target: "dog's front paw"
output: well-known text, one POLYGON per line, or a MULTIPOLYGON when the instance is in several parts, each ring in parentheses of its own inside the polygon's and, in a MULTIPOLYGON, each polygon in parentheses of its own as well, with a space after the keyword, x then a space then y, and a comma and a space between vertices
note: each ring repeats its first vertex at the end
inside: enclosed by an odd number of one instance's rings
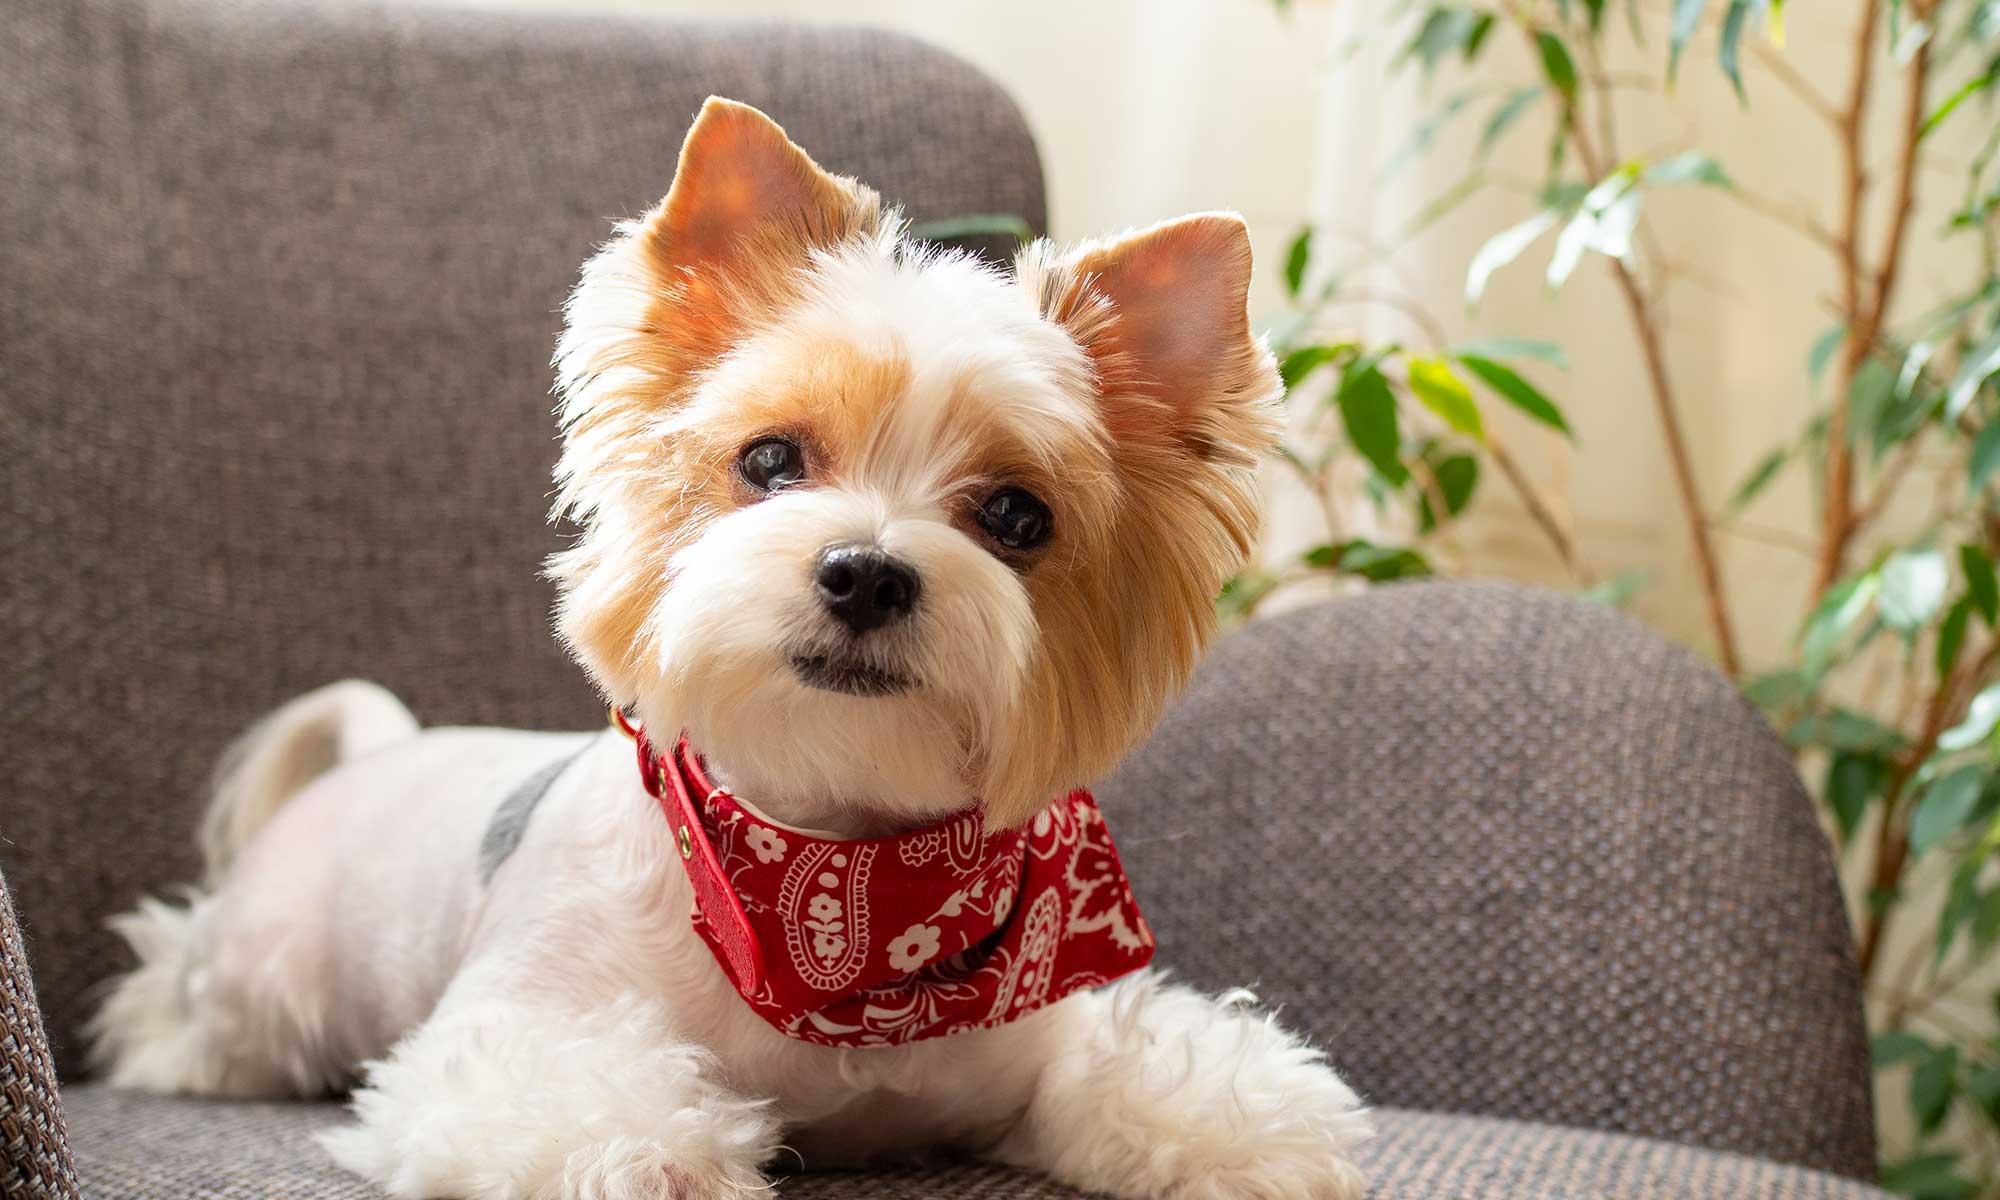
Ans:
POLYGON ((778 1128, 767 1105, 738 1096, 710 1078, 712 1063, 700 1049, 673 1040, 650 1007, 627 1000, 583 1013, 554 1013, 520 1005, 494 1003, 457 1005, 450 1003, 368 1072, 368 1086, 354 1094, 355 1124, 323 1133, 319 1139, 339 1163, 403 1200, 769 1200, 762 1168, 776 1150, 778 1128))
POLYGON ((1044 1170, 1066 1183, 1135 1200, 1362 1200, 1367 1186, 1353 1153, 1373 1132, 1364 1105, 1316 1051, 1251 1009, 1247 992, 1214 1000, 1143 974, 1088 998, 1065 1015, 1067 1035, 1051 1053, 1029 1111, 1000 1152, 1007 1161, 1044 1170))

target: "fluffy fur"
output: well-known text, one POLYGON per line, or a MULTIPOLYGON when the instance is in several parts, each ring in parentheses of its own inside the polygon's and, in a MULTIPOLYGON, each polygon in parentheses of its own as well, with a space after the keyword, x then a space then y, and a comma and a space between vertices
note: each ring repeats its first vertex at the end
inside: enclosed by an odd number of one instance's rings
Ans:
MULTIPOLYGON (((721 779, 777 820, 835 837, 913 829, 978 797, 994 826, 1021 824, 1055 796, 1099 778, 1151 725, 1213 633, 1212 595, 1249 552, 1258 516, 1248 467, 1271 436, 1277 372, 1244 318, 1249 242, 1234 216, 1207 214, 1067 250, 1038 242, 1007 273, 908 241, 902 220, 859 183, 826 174, 754 109, 711 100, 688 135, 669 196, 585 265, 556 355, 564 443, 557 506, 583 534, 553 561, 559 633, 607 695, 656 730, 686 729, 721 779), (901 618, 857 633, 814 590, 819 555, 838 545, 863 545, 903 563, 919 590, 901 618), (1050 513, 1045 542, 1003 545, 980 512, 1002 488, 1030 492, 1050 513), (774 437, 796 447, 801 480, 764 492, 741 467, 746 447, 774 437), (896 682, 873 695, 831 690, 797 664, 815 658, 896 682)), ((142 964, 116 987, 98 1021, 98 1051, 121 1084, 226 1096, 316 1094, 357 1081, 354 1124, 325 1138, 338 1160, 401 1197, 726 1197, 757 1196, 781 1141, 811 1165, 840 1165, 936 1147, 983 1153, 1119 1196, 1347 1200, 1363 1190, 1349 1154, 1369 1128, 1355 1097, 1313 1052, 1234 996, 1213 1002, 1145 974, 992 1029, 886 1049, 834 1050, 785 1039, 742 1003, 690 928, 691 892, 662 822, 619 737, 418 728, 386 692, 351 681, 305 696, 256 727, 230 756, 203 834, 210 888, 118 919, 142 964), (558 760, 567 763, 490 880, 476 868, 482 831, 511 787, 558 760)))

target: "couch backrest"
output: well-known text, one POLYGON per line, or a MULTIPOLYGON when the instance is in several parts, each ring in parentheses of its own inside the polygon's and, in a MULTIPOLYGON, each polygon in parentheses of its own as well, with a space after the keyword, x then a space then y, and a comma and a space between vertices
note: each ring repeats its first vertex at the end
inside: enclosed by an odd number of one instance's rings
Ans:
POLYGON ((555 442, 548 363, 566 290, 612 220, 644 211, 668 187, 682 135, 705 96, 720 93, 764 108, 828 168, 862 177, 921 220, 999 212, 1043 224, 1042 174, 1020 112, 994 84, 961 61, 897 35, 848 29, 500 14, 353 5, 302 8, 269 0, 26 0, 9 6, 0 37, 0 484, 5 494, 0 630, 7 665, 0 716, 0 865, 18 896, 59 1061, 74 1073, 87 991, 125 960, 101 923, 141 893, 195 875, 191 838, 205 778, 225 741, 278 701, 345 674, 377 678, 406 698, 424 721, 585 727, 602 719, 588 686, 549 635, 550 590, 537 573, 559 536, 545 522, 555 442))
POLYGON ((1784 747, 1726 679, 1681 647, 1603 607, 1515 585, 1412 584, 1261 622, 1224 641, 1153 737, 1099 793, 1160 944, 1159 961, 1208 988, 1250 985, 1321 1042, 1363 1095, 1377 1104, 1496 1115, 1641 1134, 1871 1177, 1874 1163, 1868 1052, 1850 934, 1827 843, 1784 747))

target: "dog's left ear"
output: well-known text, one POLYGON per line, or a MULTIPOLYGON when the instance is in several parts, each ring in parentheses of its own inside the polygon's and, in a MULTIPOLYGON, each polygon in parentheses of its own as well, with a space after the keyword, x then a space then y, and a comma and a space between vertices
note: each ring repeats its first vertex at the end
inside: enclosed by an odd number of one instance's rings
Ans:
POLYGON ((1206 213, 1176 219, 1108 242, 1082 246, 1064 265, 1065 286, 1044 294, 1045 312, 1066 325, 1095 361, 1113 434, 1122 438, 1170 434, 1198 458, 1248 465, 1270 441, 1270 404, 1283 391, 1271 354, 1251 335, 1246 308, 1253 259, 1244 220, 1232 213, 1206 213))
POLYGON ((857 222, 874 220, 875 196, 851 180, 828 174, 786 136, 782 128, 756 108, 718 97, 707 99, 686 137, 668 196, 647 220, 646 233, 657 263, 676 269, 729 268, 760 257, 802 260, 812 247, 833 244, 853 231, 857 222))

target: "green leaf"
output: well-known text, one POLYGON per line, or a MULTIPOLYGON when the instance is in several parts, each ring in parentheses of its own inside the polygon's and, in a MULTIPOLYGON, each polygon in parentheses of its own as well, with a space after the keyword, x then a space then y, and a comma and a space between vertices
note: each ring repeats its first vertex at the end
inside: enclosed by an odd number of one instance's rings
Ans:
POLYGON ((913 224, 910 229, 911 236, 925 241, 942 242, 979 237, 1009 237, 1022 246, 1034 240, 1034 231, 1022 217, 1009 213, 976 213, 913 224))
POLYGON ((1587 250, 1593 250, 1615 259, 1624 260, 1630 255, 1632 233, 1638 219, 1641 194, 1635 186, 1640 170, 1637 164, 1629 162, 1591 188, 1559 236, 1545 277, 1549 288, 1560 288, 1587 250))
POLYGON ((1421 208, 1398 233, 1396 240, 1402 242, 1410 240, 1446 215, 1485 186, 1487 178, 1483 170, 1475 168, 1436 196, 1421 208))
MULTIPOLYGON (((1981 897, 1972 922, 1972 934, 1976 951, 1982 954, 1989 950, 2000 935, 2000 887, 1988 891, 1981 897)), ((1982 1108, 1986 1107, 1982 1100, 1982 1108)))
POLYGON ((1963 721, 1940 734, 1936 744, 1941 751, 1952 752, 1967 749, 1983 741, 2000 722, 2000 682, 1988 686, 1974 696, 1963 721))
POLYGON ((1642 180, 1649 185, 1666 185, 1692 182, 1732 190, 1737 186, 1712 156, 1698 152, 1688 152, 1665 159, 1644 169, 1642 180))
POLYGON ((1386 481, 1399 487, 1408 480, 1408 471, 1400 460, 1400 435, 1396 403, 1390 384, 1377 367, 1371 362, 1357 369, 1355 363, 1349 363, 1335 397, 1349 441, 1386 481))
POLYGON ((1575 66, 1561 39, 1549 32, 1537 32, 1535 36, 1540 55, 1544 75, 1552 86, 1569 102, 1574 102, 1578 82, 1575 66))
POLYGON ((1431 566, 1422 555, 1406 547, 1379 546, 1359 538, 1341 544, 1337 568, 1344 573, 1357 575, 1377 583, 1403 578, 1427 576, 1433 573, 1431 566))
POLYGON ((2000 60, 1996 60, 1995 64, 1984 73, 1969 80, 1957 89, 1924 120, 1919 132, 1919 139, 1926 137, 1946 119, 1968 98, 1991 88, 2000 81, 2000 60))
POLYGON ((1934 653, 1935 667, 1940 678, 1948 677, 1955 666, 1962 647, 1971 609, 1969 598, 1962 598, 1951 607, 1940 626, 1934 653))
POLYGON ((1933 1132, 1942 1124, 1957 1090, 1959 1055, 1957 1046, 1947 1045, 1921 1063, 1911 1077, 1909 1094, 1911 1107, 1921 1130, 1926 1133, 1933 1132))
POLYGON ((1755 465, 1725 505, 1725 512, 1734 513, 1739 512, 1749 504, 1775 477, 1788 460, 1791 452, 1790 448, 1781 447, 1771 451, 1755 465))
POLYGON ((1897 749, 1905 742, 1900 732, 1881 724, 1862 714, 1844 708, 1834 708, 1827 711, 1802 718, 1786 731, 1786 738, 1792 745, 1801 747, 1814 746, 1845 752, 1889 752, 1897 749))
POLYGON ((1880 585, 1879 577, 1872 570, 1849 578, 1829 590, 1805 621, 1803 633, 1803 671, 1808 678, 1816 681, 1831 664, 1841 641, 1849 629, 1874 599, 1880 585))
POLYGON ((1546 93, 1547 89, 1541 85, 1532 85, 1512 91, 1493 112, 1482 131, 1477 152, 1481 160, 1490 155, 1504 134, 1532 104, 1546 93))
POLYGON ((1879 789, 1886 774, 1884 760, 1878 755, 1866 752, 1841 752, 1830 760, 1823 795, 1835 817, 1843 846, 1851 840, 1864 815, 1868 804, 1879 789))
MULTIPOLYGON (((1458 454, 1435 459, 1430 465, 1446 510, 1445 519, 1458 515, 1469 502, 1478 482, 1479 462, 1470 455, 1458 454)), ((1427 489, 1418 495, 1419 531, 1428 533, 1440 523, 1432 509, 1431 498, 1427 489)))
POLYGON ((1948 424, 1955 423, 1968 406, 1977 390, 1987 377, 2000 370, 2000 328, 1996 328, 1989 338, 1965 358, 1948 394, 1945 411, 1945 419, 1948 424))
POLYGON ((1353 355, 1358 348, 1351 342, 1306 345, 1286 355, 1280 365, 1281 380, 1288 391, 1293 388, 1314 371, 1324 365, 1353 355))
POLYGON ((1933 965, 1941 964, 1948 955, 1958 933, 1968 918, 1972 916, 1978 905, 1976 882, 1981 864, 1976 860, 1961 863, 1953 873, 1938 919, 1933 965))
POLYGON ((1941 607, 1949 581, 1949 571, 1943 554, 1935 549, 1922 548, 1902 551, 1891 556, 1881 567, 1878 611, 1887 627, 1911 636, 1932 618, 1941 607))
POLYGON ((1502 398, 1535 420, 1574 439, 1574 435, 1560 409, 1541 392, 1511 369, 1487 357, 1461 353, 1456 356, 1459 362, 1502 398))
POLYGON ((1414 37, 1401 54, 1399 62, 1414 57, 1420 59, 1427 74, 1446 55, 1465 48, 1470 40, 1484 36, 1480 14, 1468 9, 1441 5, 1429 10, 1414 37))
POLYGON ((1879 1179, 1882 1189, 1917 1200, 1969 1200, 1977 1194, 1977 1186, 1956 1174, 1955 1167, 1958 1155, 1947 1152, 1922 1155, 1894 1163, 1885 1164, 1880 1168, 1879 1179))
POLYGON ((1807 367, 1810 381, 1815 388, 1834 352, 1840 347, 1846 336, 1846 325, 1836 325, 1821 335, 1813 344, 1808 354, 1807 367))
POLYGON ((1752 6, 1751 0, 1731 0, 1723 21, 1719 50, 1719 64, 1737 94, 1740 103, 1748 104, 1740 72, 1740 43, 1743 26, 1752 6))
POLYGON ((1278 585, 1278 577, 1268 572, 1252 570, 1233 577, 1225 582, 1216 602, 1218 614, 1226 618, 1246 618, 1252 615, 1257 607, 1278 585))
POLYGON ((1959 549, 1960 564, 1967 583, 1968 594, 1973 605, 1990 627, 2000 620, 2000 578, 1996 578, 1995 566, 1992 560, 1982 548, 1974 544, 1965 543, 1959 549))
POLYGON ((1483 89, 1474 88, 1460 93, 1448 99, 1437 111, 1418 123, 1407 138, 1390 157, 1378 176, 1378 183, 1390 180, 1429 149, 1439 132, 1483 94, 1483 89))
POLYGON ((1579 593, 1579 597, 1585 601, 1623 609, 1650 581, 1651 573, 1643 568, 1632 568, 1624 571, 1579 593))
POLYGON ((1870 357, 1862 362, 1851 381, 1848 398, 1849 420, 1848 437, 1851 445, 1858 445, 1879 426, 1894 394, 1896 375, 1880 358, 1870 357))
POLYGON ((1442 358, 1414 357, 1407 362, 1408 384, 1422 403, 1454 429, 1480 441, 1484 440, 1483 425, 1478 407, 1466 385, 1442 358))
POLYGON ((1295 298, 1299 295, 1311 257, 1313 232, 1312 226, 1305 226, 1288 246, 1283 277, 1288 296, 1295 298))
POLYGON ((1753 677, 1743 684, 1742 689, 1746 697, 1759 708, 1768 711, 1803 699, 1809 690, 1803 677, 1795 670, 1777 670, 1753 677))
POLYGON ((1932 1046, 1922 1037, 1906 1031, 1893 1031, 1877 1035, 1872 1041, 1872 1057, 1874 1068, 1881 1069, 1892 1067, 1932 1055, 1934 1051, 1932 1046))
POLYGON ((1570 366, 1567 357, 1559 345, 1548 341, 1508 337, 1500 337, 1474 340, 1456 345, 1449 352, 1455 357, 1472 356, 1489 359, 1532 358, 1547 362, 1565 370, 1570 366))
POLYGON ((1466 301, 1469 307, 1477 305, 1493 272, 1516 258, 1545 233, 1555 226, 1559 218, 1556 212, 1544 210, 1529 219, 1507 229, 1487 240, 1474 255, 1468 268, 1466 287, 1466 301))
POLYGON ((1686 46, 1696 31, 1707 0, 1674 0, 1670 32, 1668 78, 1670 85, 1676 77, 1679 60, 1686 46))
MULTIPOLYGON (((1974 1064, 1967 1082, 1967 1090, 1978 1104, 1990 1122, 2000 1126, 2000 1066, 1989 1064, 1974 1064)), ((1991 902, 2000 892, 1988 893, 1987 901, 1991 902)))
POLYGON ((1969 459, 1967 471, 1967 493, 1975 495, 1984 488, 2000 465, 2000 420, 1986 422, 1975 441, 1969 459))
POLYGON ((1467 34, 1461 46, 1464 61, 1469 64, 1475 61, 1491 30, 1495 24, 1494 15, 1488 12, 1482 12, 1477 17, 1472 28, 1467 34))
POLYGON ((1985 781, 1985 769, 1979 766, 1965 766, 1954 770, 1933 781, 1921 798, 1912 814, 1910 828, 1910 849, 1919 854, 1941 843, 1962 826, 1975 808, 1985 781))

